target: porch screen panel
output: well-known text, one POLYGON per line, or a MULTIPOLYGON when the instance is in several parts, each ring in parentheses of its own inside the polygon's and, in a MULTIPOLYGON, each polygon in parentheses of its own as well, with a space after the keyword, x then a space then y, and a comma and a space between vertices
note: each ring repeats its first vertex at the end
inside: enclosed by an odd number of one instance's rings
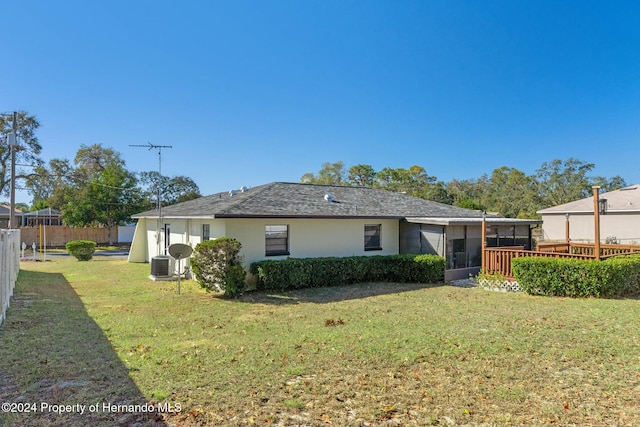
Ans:
POLYGON ((467 235, 466 244, 468 267, 476 267, 481 266, 481 253, 482 237, 481 226, 467 226, 467 235))
POLYGON ((467 259, 465 235, 465 226, 449 226, 447 229, 447 264, 450 269, 463 268, 467 267, 467 259))
POLYGON ((494 247, 498 246, 498 227, 496 226, 487 226, 486 229, 486 246, 489 247, 494 247))
POLYGON ((523 246, 527 250, 531 250, 530 243, 529 235, 530 233, 530 229, 529 225, 515 225, 515 242, 516 246, 523 246))
POLYGON ((444 256, 444 226, 422 225, 420 231, 420 253, 425 254, 430 254, 444 256))
POLYGON ((515 246, 514 226, 498 226, 498 236, 499 246, 515 246))
POLYGON ((401 222, 400 225, 400 253, 405 254, 421 254, 421 241, 420 224, 401 222))

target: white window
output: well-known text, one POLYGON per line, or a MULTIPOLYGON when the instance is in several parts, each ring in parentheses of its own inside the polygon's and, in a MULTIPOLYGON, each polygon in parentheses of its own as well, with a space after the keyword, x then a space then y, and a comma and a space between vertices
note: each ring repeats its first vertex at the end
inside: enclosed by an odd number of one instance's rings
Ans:
POLYGON ((265 256, 289 255, 289 238, 288 225, 265 225, 265 256))

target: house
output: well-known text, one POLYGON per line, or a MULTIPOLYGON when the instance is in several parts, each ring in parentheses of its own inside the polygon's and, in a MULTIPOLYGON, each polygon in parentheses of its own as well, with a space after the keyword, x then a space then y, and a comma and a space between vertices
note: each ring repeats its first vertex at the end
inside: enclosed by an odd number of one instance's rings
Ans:
MULTIPOLYGON (((640 243, 640 183, 625 188, 600 194, 599 201, 600 239, 602 243, 608 242, 622 244, 631 244, 640 243)), ((543 226, 543 239, 553 241, 565 241, 568 229, 570 242, 595 242, 594 211, 594 197, 588 197, 583 199, 537 211, 542 216, 543 226)))
MULTIPOLYGON (((9 225, 11 211, 11 207, 6 205, 0 205, 0 228, 5 229, 10 228, 9 225)), ((18 209, 14 209, 14 227, 20 223, 23 212, 18 209)))
MULTIPOLYGON (((169 244, 184 243, 194 247, 203 240, 226 236, 237 239, 242 245, 242 252, 246 266, 256 260, 329 256, 388 255, 406 253, 442 255, 447 259, 447 280, 465 278, 479 271, 481 263, 481 229, 483 213, 374 188, 276 182, 249 189, 245 187, 240 189, 208 196, 132 216, 138 220, 129 256, 129 262, 148 262, 157 255, 167 255, 169 244)), ((541 221, 509 219, 491 215, 487 217, 488 245, 531 247, 531 225, 541 221)))
POLYGON ((40 225, 55 226, 63 225, 62 217, 59 211, 55 209, 49 208, 45 208, 36 211, 24 213, 22 216, 22 227, 35 227, 40 225))

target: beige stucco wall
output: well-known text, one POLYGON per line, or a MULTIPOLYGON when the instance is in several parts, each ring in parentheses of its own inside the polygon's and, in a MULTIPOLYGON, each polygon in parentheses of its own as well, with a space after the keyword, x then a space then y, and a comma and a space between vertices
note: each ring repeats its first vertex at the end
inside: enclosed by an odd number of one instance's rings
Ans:
MULTIPOLYGON (((615 237, 618 243, 626 244, 635 243, 640 243, 640 214, 636 213, 628 213, 624 214, 612 213, 608 213, 600 216, 600 238, 602 243, 609 237, 615 237)), ((569 216, 570 236, 571 241, 580 242, 591 242, 595 241, 595 227, 593 214, 573 214, 569 216)), ((542 215, 543 225, 543 240, 549 240, 564 241, 566 233, 565 230, 566 219, 564 214, 559 215, 542 215)))
POLYGON ((147 219, 140 219, 137 223, 132 240, 132 242, 129 253, 128 260, 130 262, 146 262, 147 260, 148 247, 147 246, 146 225, 147 219))
POLYGON ((288 256, 265 257, 265 225, 289 225, 289 257, 311 257, 334 256, 340 257, 359 255, 386 255, 397 254, 399 250, 399 220, 361 219, 227 219, 227 236, 235 238, 243 245, 242 254, 245 258, 245 264, 264 259, 284 259, 288 256), (372 251, 364 251, 364 228, 365 224, 381 224, 381 242, 382 250, 372 251))
MULTIPOLYGON (((206 223, 210 225, 210 237, 213 238, 225 236, 226 230, 225 223, 226 219, 210 219, 206 220, 194 219, 179 219, 165 218, 163 223, 170 225, 170 244, 179 243, 183 243, 188 244, 194 247, 202 241, 202 225, 206 223)), ((129 262, 149 262, 151 258, 157 255, 158 249, 156 238, 157 219, 140 219, 136 227, 129 257, 129 262)), ((165 235, 160 235, 163 240, 165 235)), ((164 241, 161 246, 164 248, 164 241)))
MULTIPOLYGON (((237 239, 243 246, 241 253, 244 257, 246 266, 257 260, 268 259, 284 259, 288 256, 265 257, 265 225, 289 225, 289 257, 306 257, 368 255, 390 255, 399 253, 399 220, 361 219, 213 219, 206 220, 194 219, 176 219, 166 218, 163 223, 170 224, 170 243, 185 243, 195 247, 202 240, 202 224, 210 224, 210 238, 231 237, 237 239), (364 251, 364 226, 368 224, 381 224, 381 242, 382 250, 364 251)), ((129 262, 149 262, 151 258, 157 255, 156 230, 157 220, 139 220, 129 258, 129 262)))

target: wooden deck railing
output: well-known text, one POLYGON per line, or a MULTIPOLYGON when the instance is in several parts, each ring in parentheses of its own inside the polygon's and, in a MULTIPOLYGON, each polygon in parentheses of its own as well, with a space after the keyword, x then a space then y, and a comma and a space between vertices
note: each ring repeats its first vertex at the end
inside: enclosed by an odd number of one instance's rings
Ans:
POLYGON ((564 242, 556 243, 555 242, 547 243, 539 242, 536 249, 540 252, 568 253, 571 253, 569 244, 564 242))
MULTIPOLYGON (((591 260, 596 260, 594 244, 580 243, 571 243, 546 243, 538 244, 538 250, 534 251, 524 250, 520 247, 495 247, 485 248, 484 251, 482 270, 486 272, 499 273, 507 278, 514 279, 511 265, 511 259, 519 257, 540 257, 569 258, 591 260)), ((640 246, 636 245, 625 245, 603 244, 600 247, 600 259, 604 259, 618 255, 636 253, 640 253, 640 246)))
MULTIPOLYGON (((592 243, 581 243, 571 242, 567 243, 563 242, 555 243, 557 242, 539 242, 536 249, 540 252, 565 253, 587 255, 595 255, 595 245, 592 243)), ((640 253, 640 246, 638 245, 600 244, 600 256, 603 257, 633 253, 640 253)))
MULTIPOLYGON (((600 254, 601 258, 604 258, 617 255, 633 253, 640 253, 640 246, 635 245, 600 244, 600 254)), ((570 243, 570 252, 576 254, 595 255, 595 248, 593 244, 583 243, 570 243)))
POLYGON ((514 278, 511 266, 511 262, 512 258, 537 256, 538 257, 567 258, 595 260, 594 255, 577 254, 573 254, 561 252, 539 251, 532 251, 520 249, 514 249, 507 247, 484 248, 484 264, 481 269, 486 272, 495 273, 502 275, 506 278, 512 279, 514 278))

